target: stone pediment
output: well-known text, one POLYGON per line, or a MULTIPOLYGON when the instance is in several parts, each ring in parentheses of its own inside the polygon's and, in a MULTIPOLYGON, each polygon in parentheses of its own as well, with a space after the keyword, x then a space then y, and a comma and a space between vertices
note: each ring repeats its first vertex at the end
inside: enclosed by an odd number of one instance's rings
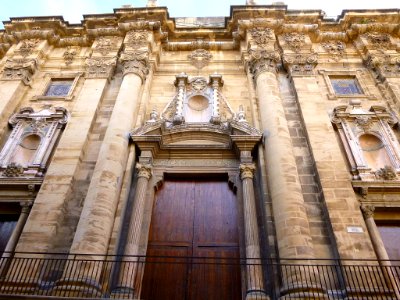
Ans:
POLYGON ((147 147, 151 144, 158 149, 201 149, 205 150, 210 149, 220 149, 231 150, 237 147, 241 148, 244 146, 246 149, 251 151, 254 147, 261 139, 262 133, 245 122, 233 121, 219 124, 205 123, 185 123, 177 125, 171 125, 165 120, 158 120, 154 122, 148 122, 147 124, 131 133, 131 138, 141 149, 147 147))

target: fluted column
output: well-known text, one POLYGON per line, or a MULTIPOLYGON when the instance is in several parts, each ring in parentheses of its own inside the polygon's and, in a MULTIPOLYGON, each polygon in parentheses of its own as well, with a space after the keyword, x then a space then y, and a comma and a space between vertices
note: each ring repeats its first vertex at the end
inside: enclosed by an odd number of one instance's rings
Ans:
POLYGON ((18 240, 27 220, 32 204, 32 202, 28 201, 30 202, 22 202, 20 203, 21 207, 21 212, 16 225, 8 241, 3 254, 2 257, 3 262, 1 265, 0 274, 0 278, 4 276, 7 271, 8 267, 11 262, 12 261, 7 259, 7 258, 11 258, 18 242, 18 240))
POLYGON ((381 237, 378 229, 374 220, 374 215, 375 207, 370 205, 362 205, 361 208, 365 221, 368 232, 376 254, 382 267, 382 271, 389 286, 391 286, 396 295, 397 299, 400 299, 400 293, 396 287, 400 286, 400 284, 394 275, 395 271, 391 264, 390 259, 388 255, 381 237))
POLYGON ((118 284, 117 285, 118 294, 122 293, 133 296, 135 292, 135 283, 137 283, 137 275, 140 262, 137 256, 139 255, 139 246, 143 220, 145 205, 146 195, 148 187, 148 183, 152 175, 152 166, 148 161, 143 163, 139 162, 136 166, 137 172, 137 183, 135 193, 134 201, 131 213, 128 234, 124 251, 124 258, 121 266, 118 284))
POLYGON ((259 236, 254 192, 253 181, 255 166, 253 163, 244 163, 240 165, 240 176, 242 181, 243 197, 244 221, 246 252, 246 279, 247 283, 246 292, 246 300, 255 299, 269 299, 265 292, 262 271, 259 236))

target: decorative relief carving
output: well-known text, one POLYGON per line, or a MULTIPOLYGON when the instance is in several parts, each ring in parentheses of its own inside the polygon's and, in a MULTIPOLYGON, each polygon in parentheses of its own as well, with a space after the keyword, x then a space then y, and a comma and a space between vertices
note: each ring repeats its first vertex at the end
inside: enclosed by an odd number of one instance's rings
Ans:
POLYGON ((318 55, 315 53, 308 53, 303 54, 284 54, 283 57, 283 61, 284 65, 288 68, 292 76, 299 75, 301 76, 314 75, 314 68, 318 62, 318 55))
POLYGON ((280 60, 280 54, 278 50, 271 51, 263 50, 257 50, 249 49, 248 53, 249 55, 249 64, 250 70, 254 77, 257 77, 260 73, 265 72, 276 72, 276 65, 280 60))
POLYGON ((212 56, 210 52, 204 49, 199 49, 192 51, 188 56, 188 58, 193 66, 200 70, 208 64, 212 58, 212 56))
POLYGON ((346 47, 344 42, 340 41, 327 41, 327 42, 320 43, 325 50, 325 51, 329 53, 331 58, 336 61, 339 61, 343 56, 346 47))
POLYGON ((69 46, 67 46, 65 52, 63 54, 64 61, 67 66, 71 64, 72 64, 73 60, 75 56, 79 50, 80 48, 73 47, 69 46))
POLYGON ((33 53, 33 52, 38 44, 40 43, 40 40, 38 39, 27 39, 22 41, 20 46, 18 50, 17 51, 21 56, 26 57, 33 53))
POLYGON ((375 207, 371 205, 362 205, 361 208, 362 211, 365 219, 372 218, 373 218, 375 209, 375 207))
POLYGON ((2 78, 4 80, 22 80, 25 84, 29 84, 34 73, 36 69, 36 61, 33 59, 25 60, 27 59, 8 59, 5 64, 3 73, 2 78))
POLYGON ((20 165, 13 162, 11 162, 5 169, 3 172, 3 176, 8 177, 18 177, 24 174, 24 168, 20 165))
POLYGON ((147 50, 148 49, 139 51, 141 50, 130 52, 124 52, 121 56, 120 60, 123 66, 123 75, 125 75, 129 73, 133 73, 137 75, 144 81, 149 71, 149 54, 147 50))
POLYGON ((238 161, 234 159, 193 159, 155 159, 154 162, 154 166, 173 167, 226 167, 228 168, 237 167, 238 163, 238 161))
POLYGON ((272 41, 275 41, 275 36, 274 31, 270 28, 253 28, 249 30, 252 39, 255 43, 257 45, 260 47, 264 47, 269 43, 272 41))
POLYGON ((111 52, 111 51, 117 47, 118 39, 120 38, 116 37, 99 37, 96 42, 95 51, 100 53, 104 56, 105 56, 111 52))
POLYGON ((375 32, 369 32, 363 35, 365 37, 371 45, 374 48, 378 50, 383 51, 389 49, 391 45, 390 35, 385 33, 375 32))
POLYGON ((295 52, 299 52, 302 46, 303 47, 304 46, 306 41, 306 37, 304 34, 300 33, 285 33, 283 37, 285 42, 288 44, 289 48, 295 52))
POLYGON ((137 162, 136 167, 138 173, 138 177, 143 177, 147 179, 148 181, 151 178, 152 174, 152 165, 148 164, 144 164, 138 163, 137 162))
POLYGON ((354 123, 363 131, 367 131, 370 130, 373 124, 372 118, 370 116, 366 115, 362 115, 360 116, 356 116, 354 123))
POLYGON ((112 75, 116 65, 116 57, 112 58, 91 57, 91 58, 86 59, 86 77, 89 78, 106 78, 108 79, 112 75))
POLYGON ((252 163, 241 163, 239 167, 240 171, 240 175, 242 180, 248 178, 252 179, 254 177, 254 173, 256 168, 254 164, 252 163))
POLYGON ((126 35, 124 43, 125 43, 126 47, 129 47, 133 49, 137 49, 145 47, 147 47, 148 43, 148 39, 149 33, 147 30, 130 30, 126 35))
POLYGON ((375 172, 375 175, 377 179, 390 180, 395 180, 397 177, 396 172, 392 166, 386 166, 382 168, 381 168, 375 172))
POLYGON ((371 68, 375 72, 376 72, 378 76, 381 80, 386 77, 396 77, 400 76, 400 55, 392 55, 378 54, 373 55, 369 55, 365 63, 367 67, 371 68))

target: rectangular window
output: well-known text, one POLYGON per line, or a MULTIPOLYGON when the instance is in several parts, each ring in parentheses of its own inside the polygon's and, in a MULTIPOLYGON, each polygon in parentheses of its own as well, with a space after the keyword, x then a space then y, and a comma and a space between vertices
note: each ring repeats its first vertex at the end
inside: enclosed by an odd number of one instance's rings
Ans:
POLYGON ((336 95, 356 95, 363 94, 363 93, 355 77, 348 76, 344 77, 334 76, 329 76, 330 81, 334 91, 336 95))
POLYGON ((46 91, 44 96, 50 96, 63 97, 68 96, 68 95, 70 91, 74 80, 72 79, 52 79, 46 91))

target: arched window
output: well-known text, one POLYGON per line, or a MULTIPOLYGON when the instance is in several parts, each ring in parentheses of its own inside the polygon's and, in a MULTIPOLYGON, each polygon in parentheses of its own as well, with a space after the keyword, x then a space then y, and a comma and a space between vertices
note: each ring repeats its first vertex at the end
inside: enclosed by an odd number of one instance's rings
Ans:
POLYGON ((15 151, 11 159, 11 162, 26 167, 31 164, 33 160, 37 150, 39 147, 41 141, 41 137, 39 135, 35 134, 32 134, 25 136, 20 142, 15 149, 15 151))
POLYGON ((384 145, 380 139, 374 135, 370 134, 364 134, 359 137, 359 141, 362 152, 366 163, 367 163, 368 167, 375 171, 386 166, 390 166, 392 165, 384 145))

